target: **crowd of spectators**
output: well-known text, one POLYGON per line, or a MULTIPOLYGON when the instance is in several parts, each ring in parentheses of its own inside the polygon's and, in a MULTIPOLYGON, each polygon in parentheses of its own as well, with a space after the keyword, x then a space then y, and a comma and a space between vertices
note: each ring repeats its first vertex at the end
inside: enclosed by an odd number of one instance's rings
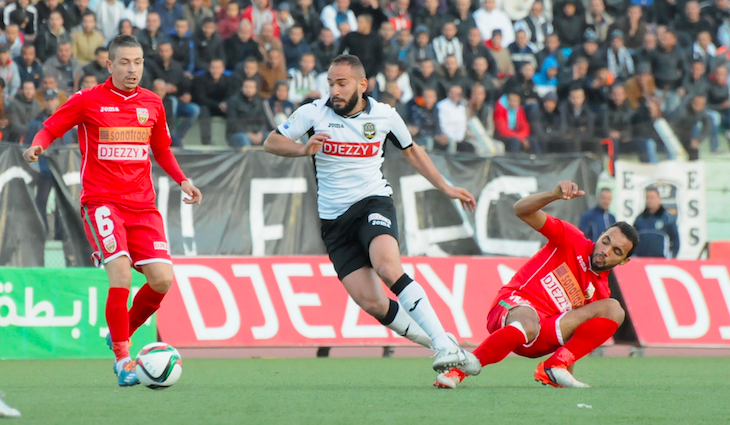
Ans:
POLYGON ((371 96, 392 106, 404 117, 416 142, 434 151, 475 152, 474 138, 481 126, 491 138, 503 142, 507 153, 605 152, 638 154, 642 161, 657 162, 662 154, 672 158, 678 153, 667 140, 667 126, 656 125, 658 120, 666 120, 691 159, 698 159, 700 142, 708 138, 712 152, 719 152, 730 122, 730 98, 727 62, 730 57, 730 0, 520 0, 392 0, 336 0, 330 4, 320 0, 68 0, 15 0, 2 7, 0 28, 0 126, 3 141, 19 141, 30 133, 29 123, 46 114, 51 90, 61 105, 73 92, 106 81, 107 46, 116 34, 136 34, 145 52, 145 73, 140 85, 156 92, 164 101, 174 146, 181 147, 184 136, 198 121, 202 145, 212 144, 211 118, 225 118, 227 142, 233 147, 260 145, 266 134, 300 105, 328 94, 326 72, 331 59, 344 52, 359 56, 365 65, 371 96))

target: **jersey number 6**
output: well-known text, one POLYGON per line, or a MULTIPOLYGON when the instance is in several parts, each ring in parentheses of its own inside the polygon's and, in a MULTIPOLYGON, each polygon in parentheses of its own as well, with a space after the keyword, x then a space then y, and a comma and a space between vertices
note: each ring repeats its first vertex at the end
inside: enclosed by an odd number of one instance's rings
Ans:
POLYGON ((106 237, 112 234, 114 229, 114 225, 113 221, 109 217, 111 216, 111 212, 108 207, 103 206, 96 209, 95 214, 95 219, 99 233, 101 237, 106 237))

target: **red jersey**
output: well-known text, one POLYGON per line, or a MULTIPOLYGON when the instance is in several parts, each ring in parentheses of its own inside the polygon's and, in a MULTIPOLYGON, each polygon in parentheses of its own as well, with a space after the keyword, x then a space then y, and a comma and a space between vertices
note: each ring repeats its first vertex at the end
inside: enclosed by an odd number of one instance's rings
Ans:
POLYGON ((548 215, 545 223, 540 232, 548 239, 548 243, 542 248, 521 267, 507 285, 500 291, 500 295, 507 293, 521 297, 530 303, 537 310, 549 316, 561 313, 610 296, 610 290, 608 286, 608 271, 597 273, 591 269, 591 256, 595 244, 585 237, 581 231, 571 224, 548 215))
POLYGON ((80 172, 82 185, 81 204, 85 205, 90 202, 105 201, 133 207, 154 207, 155 194, 151 176, 150 148, 159 165, 179 184, 186 179, 169 147, 171 142, 164 109, 161 99, 151 91, 138 87, 130 92, 124 92, 114 87, 110 77, 105 83, 77 92, 44 123, 45 130, 51 133, 51 137, 46 137, 40 132, 32 144, 43 146, 46 150, 51 142, 77 125, 82 161, 80 172))

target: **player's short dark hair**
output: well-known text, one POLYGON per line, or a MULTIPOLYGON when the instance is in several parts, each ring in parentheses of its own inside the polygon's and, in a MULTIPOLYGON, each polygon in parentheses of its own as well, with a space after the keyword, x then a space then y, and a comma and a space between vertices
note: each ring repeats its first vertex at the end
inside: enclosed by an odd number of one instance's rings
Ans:
POLYGON ((638 231, 631 225, 624 221, 620 221, 613 224, 607 228, 617 227, 628 240, 632 243, 632 247, 627 254, 625 258, 631 257, 640 243, 640 239, 638 231))
POLYGON ((357 56, 348 54, 341 54, 334 58, 331 63, 331 66, 338 65, 347 65, 356 70, 362 73, 363 77, 366 75, 364 67, 361 61, 357 56))
POLYGON ((131 35, 117 35, 112 41, 109 46, 109 59, 113 62, 115 59, 116 53, 119 48, 126 47, 136 47, 142 49, 142 48, 135 36, 131 35))

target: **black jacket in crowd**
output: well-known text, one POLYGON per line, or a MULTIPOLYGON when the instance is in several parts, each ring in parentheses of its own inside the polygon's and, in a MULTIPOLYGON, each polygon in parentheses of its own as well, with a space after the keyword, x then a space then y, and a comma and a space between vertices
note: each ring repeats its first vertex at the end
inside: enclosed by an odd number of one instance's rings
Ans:
POLYGON ((161 79, 165 81, 165 83, 175 85, 177 88, 177 92, 171 95, 180 96, 184 94, 191 93, 192 85, 192 80, 184 75, 184 71, 182 65, 173 59, 171 59, 170 63, 166 68, 163 64, 159 56, 156 56, 151 60, 149 72, 153 77, 153 79, 161 79))
POLYGON ((203 30, 198 30, 194 38, 195 52, 195 70, 197 71, 201 70, 206 71, 209 69, 210 62, 215 59, 219 59, 225 61, 225 56, 223 42, 218 33, 214 33, 210 39, 206 38, 202 31, 203 30))
POLYGON ((245 42, 240 39, 237 34, 234 34, 223 41, 223 46, 226 58, 226 69, 231 70, 236 69, 236 65, 244 61, 249 56, 255 57, 259 62, 263 62, 263 56, 260 51, 258 45, 252 38, 245 42))
POLYGON ((573 143, 576 151, 580 151, 581 145, 592 141, 595 129, 595 116, 588 106, 584 104, 576 116, 570 102, 566 101, 560 107, 563 121, 564 135, 565 142, 573 143))
POLYGON ((227 137, 237 133, 252 132, 263 132, 268 130, 267 117, 262 100, 257 95, 251 98, 246 97, 240 90, 239 93, 230 98, 227 102, 226 121, 227 119, 226 131, 227 137))
POLYGON ((303 12, 302 8, 295 2, 291 4, 291 14, 295 22, 301 26, 304 30, 305 38, 309 43, 313 43, 318 37, 321 27, 320 15, 313 6, 310 6, 308 12, 303 12))
POLYGON ((315 70, 319 73, 326 72, 331 62, 338 54, 338 45, 336 41, 332 45, 328 46, 323 45, 320 41, 315 41, 311 46, 311 50, 315 57, 316 61, 316 65, 315 70))
POLYGON ((671 91, 679 87, 684 76, 688 73, 689 67, 689 62, 684 52, 679 46, 675 46, 670 52, 660 46, 653 52, 651 61, 653 74, 656 82, 657 89, 664 89, 668 87, 671 91))
POLYGON ((615 104, 612 100, 609 100, 601 115, 602 119, 602 129, 605 137, 608 137, 611 131, 618 131, 621 135, 621 141, 625 142, 631 140, 632 134, 632 125, 631 120, 632 116, 632 112, 629 106, 628 101, 624 101, 620 106, 615 104))
POLYGON ((671 125, 677 137, 684 147, 688 154, 690 160, 695 160, 699 159, 699 149, 691 147, 691 140, 694 139, 701 141, 709 136, 712 126, 712 122, 709 116, 705 110, 696 113, 691 106, 691 98, 688 98, 688 101, 680 108, 671 121, 671 125), (700 134, 693 136, 698 124, 702 125, 701 126, 700 134))
MULTIPOLYGON (((61 43, 66 42, 70 42, 70 36, 68 32, 65 32, 57 36, 53 35, 46 25, 38 31, 40 32, 34 42, 36 49, 36 55, 42 64, 49 58, 55 55, 57 51, 57 46, 61 43)), ((38 4, 43 4, 42 2, 38 4)))
POLYGON ((109 78, 110 74, 106 66, 100 66, 97 61, 92 61, 82 68, 83 76, 92 75, 96 77, 98 83, 103 83, 109 78))
POLYGON ((356 32, 349 33, 341 38, 338 54, 341 54, 346 51, 350 54, 358 56, 364 65, 367 78, 374 77, 383 66, 384 52, 382 47, 383 42, 380 36, 373 31, 367 35, 356 32))
POLYGON ((440 76, 435 71, 427 78, 424 77, 419 70, 415 69, 410 74, 410 79, 413 92, 416 97, 422 96, 425 89, 430 88, 436 90, 438 98, 443 99, 446 94, 443 90, 444 85, 440 76))
POLYGON ((640 236, 640 242, 634 254, 636 257, 655 257, 676 258, 680 247, 680 241, 675 217, 668 213, 662 205, 653 215, 646 208, 636 219, 634 226, 638 231, 640 236))
POLYGON ((165 41, 166 36, 159 29, 153 37, 148 29, 143 29, 137 33, 136 37, 138 41, 142 47, 144 55, 147 58, 154 57, 157 53, 158 48, 161 43, 165 41))
POLYGON ((228 100, 232 94, 239 90, 236 79, 231 76, 223 75, 216 83, 209 71, 196 77, 193 81, 193 87, 192 92, 193 102, 197 103, 199 106, 213 109, 217 109, 219 104, 228 100))
POLYGON ((498 72, 498 66, 496 61, 484 43, 480 43, 475 49, 467 43, 463 45, 463 64, 466 69, 471 70, 475 59, 478 57, 483 57, 487 59, 488 64, 488 68, 487 72, 497 78, 498 72))
MULTIPOLYGON (((565 121, 562 117, 560 108, 556 108, 553 112, 549 113, 542 106, 528 115, 531 132, 531 138, 538 140, 543 145, 559 143, 563 142, 564 130, 563 125, 565 121)), ((548 152, 550 152, 550 147, 546 146, 548 152)))

